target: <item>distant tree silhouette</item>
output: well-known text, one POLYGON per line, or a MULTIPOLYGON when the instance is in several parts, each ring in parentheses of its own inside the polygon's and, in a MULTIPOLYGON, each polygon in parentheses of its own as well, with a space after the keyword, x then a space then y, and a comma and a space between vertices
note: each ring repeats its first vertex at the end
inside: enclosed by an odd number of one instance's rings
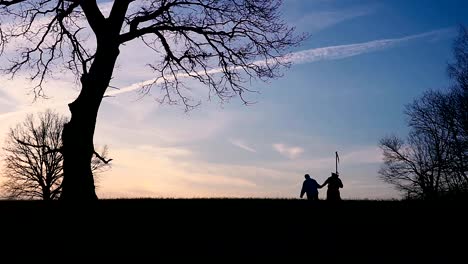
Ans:
POLYGON ((458 37, 455 42, 454 48, 455 62, 448 65, 448 72, 454 83, 447 92, 437 91, 429 91, 406 107, 405 112, 410 130, 409 135, 406 141, 395 136, 385 137, 380 142, 380 146, 383 151, 383 157, 384 163, 379 172, 381 177, 384 181, 394 185, 400 190, 405 192, 407 196, 412 198, 435 199, 450 196, 460 197, 468 194, 468 179, 467 175, 468 167, 468 106, 468 31, 462 26, 458 37))
POLYGON ((208 87, 210 95, 225 100, 237 95, 247 104, 244 94, 250 90, 243 84, 253 78, 264 80, 280 76, 280 67, 289 64, 282 57, 289 48, 301 42, 305 36, 296 36, 293 29, 282 20, 280 14, 281 0, 122 0, 110 1, 111 7, 107 18, 96 0, 18 0, 0 1, 0 47, 3 51, 10 44, 14 46, 25 43, 13 63, 4 70, 13 76, 24 68, 32 70, 32 79, 36 81, 35 96, 43 96, 42 84, 47 77, 54 74, 57 66, 64 66, 75 74, 81 85, 80 95, 69 106, 71 118, 63 129, 63 162, 64 178, 62 199, 96 199, 90 162, 93 154, 93 140, 98 110, 112 77, 115 63, 120 53, 119 47, 130 41, 139 39, 151 50, 155 51, 156 63, 149 66, 155 73, 154 82, 143 87, 143 92, 147 92, 154 84, 161 88, 160 102, 183 104, 187 110, 198 105, 185 92, 181 77, 192 77, 208 87), (86 30, 86 21, 90 29, 86 30))
POLYGON ((451 141, 453 153, 453 166, 452 170, 458 173, 460 178, 463 178, 464 182, 468 182, 468 104, 468 30, 465 26, 460 26, 458 38, 456 39, 454 47, 454 62, 449 64, 448 71, 449 75, 452 79, 454 81, 449 94, 450 101, 443 111, 447 116, 450 131, 452 136, 451 141))
MULTIPOLYGON (((38 199, 51 200, 59 198, 62 191, 63 165, 63 157, 61 153, 61 136, 64 124, 67 122, 67 119, 52 111, 48 110, 38 114, 36 119, 33 115, 28 115, 25 120, 14 128, 10 129, 3 149, 5 153, 4 158, 4 169, 1 175, 7 180, 1 185, 2 195, 11 199, 38 199)), ((106 159, 108 147, 104 146, 101 154, 96 154, 92 160, 92 168, 93 172, 98 173, 110 168, 109 160, 106 159)))
POLYGON ((395 136, 383 138, 380 142, 380 146, 383 151, 383 157, 384 163, 379 172, 384 181, 394 185, 399 189, 405 192, 408 197, 430 199, 436 198, 442 191, 444 187, 443 182, 444 174, 447 170, 450 159, 449 145, 447 131, 439 126, 439 120, 433 120, 432 106, 431 103, 434 98, 432 93, 428 93, 422 98, 416 100, 412 105, 408 106, 407 114, 415 123, 409 122, 411 130, 406 141, 395 136))

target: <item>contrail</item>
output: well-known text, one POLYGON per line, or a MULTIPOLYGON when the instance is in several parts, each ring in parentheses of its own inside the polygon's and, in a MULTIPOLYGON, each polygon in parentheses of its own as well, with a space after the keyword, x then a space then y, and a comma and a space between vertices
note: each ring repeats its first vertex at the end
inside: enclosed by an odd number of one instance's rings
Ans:
MULTIPOLYGON (((361 43, 353 44, 332 46, 312 49, 291 53, 286 55, 282 58, 284 62, 289 62, 293 64, 302 64, 325 60, 334 60, 346 58, 389 48, 405 42, 420 39, 434 37, 440 37, 445 35, 449 35, 454 32, 453 28, 437 30, 409 36, 401 38, 385 39, 361 43)), ((155 79, 153 79, 133 84, 117 90, 111 91, 105 94, 111 96, 136 90, 145 85, 148 85, 155 82, 155 79)), ((219 68, 208 71, 208 74, 220 73, 223 69, 219 68)), ((177 76, 181 78, 189 77, 188 74, 182 74, 177 76)), ((258 64, 265 62, 263 61, 257 61, 258 64)), ((204 72, 199 72, 200 74, 204 74, 204 72)))
MULTIPOLYGON (((437 38, 450 36, 456 31, 452 28, 447 28, 408 36, 400 38, 386 39, 372 41, 368 42, 344 45, 332 46, 305 50, 292 53, 286 55, 281 59, 285 62, 289 62, 293 64, 302 64, 326 60, 336 60, 346 58, 390 48, 402 43, 420 39, 437 38)), ((151 79, 127 86, 118 90, 113 90, 106 93, 106 96, 113 96, 140 89, 143 85, 148 85, 155 82, 155 79, 151 79)), ((29 107, 24 107, 16 111, 9 112, 0 114, 0 120, 16 114, 27 112, 38 107, 31 106, 29 107)), ((219 73, 223 70, 220 67, 206 72, 209 74, 214 74, 219 73)), ((177 78, 184 78, 189 77, 189 74, 179 74, 177 78)), ((59 105, 62 103, 58 102, 57 103, 53 103, 53 105, 59 105)), ((263 61, 257 61, 256 63, 266 63, 263 61)), ((200 74, 205 74, 204 72, 200 72, 200 74)))

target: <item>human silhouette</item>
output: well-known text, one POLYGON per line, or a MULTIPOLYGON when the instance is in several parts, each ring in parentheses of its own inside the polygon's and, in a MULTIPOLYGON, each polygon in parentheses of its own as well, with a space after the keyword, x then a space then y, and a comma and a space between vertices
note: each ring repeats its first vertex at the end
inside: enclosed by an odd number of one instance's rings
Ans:
POLYGON ((337 201, 341 200, 340 193, 339 189, 344 187, 343 186, 341 179, 339 178, 337 173, 332 172, 330 177, 320 186, 320 188, 325 187, 323 186, 328 185, 327 194, 327 200, 333 201, 337 201))
POLYGON ((309 174, 305 174, 305 180, 303 183, 300 195, 300 198, 303 198, 305 192, 306 196, 307 194, 307 199, 310 200, 319 200, 318 195, 318 188, 321 188, 319 184, 315 181, 317 180, 312 179, 309 174))

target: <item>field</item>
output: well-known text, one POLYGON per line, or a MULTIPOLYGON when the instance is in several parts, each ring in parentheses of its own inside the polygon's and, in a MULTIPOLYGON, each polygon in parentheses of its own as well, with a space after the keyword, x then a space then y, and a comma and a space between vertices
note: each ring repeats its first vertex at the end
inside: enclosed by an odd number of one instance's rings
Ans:
POLYGON ((331 203, 326 201, 310 202, 304 200, 270 199, 141 199, 123 200, 101 200, 95 203, 69 204, 58 202, 26 201, 0 201, 0 209, 2 233, 1 237, 3 253, 36 251, 56 254, 65 253, 69 256, 111 259, 131 259, 130 263, 156 263, 147 259, 171 258, 170 264, 179 259, 189 259, 193 262, 216 260, 222 263, 238 259, 250 264, 250 260, 276 260, 298 258, 314 263, 314 259, 343 260, 352 263, 372 262, 419 263, 466 263, 467 241, 467 203, 443 203, 386 201, 343 201, 339 203, 331 203), (466 259, 454 262, 461 257, 466 259))

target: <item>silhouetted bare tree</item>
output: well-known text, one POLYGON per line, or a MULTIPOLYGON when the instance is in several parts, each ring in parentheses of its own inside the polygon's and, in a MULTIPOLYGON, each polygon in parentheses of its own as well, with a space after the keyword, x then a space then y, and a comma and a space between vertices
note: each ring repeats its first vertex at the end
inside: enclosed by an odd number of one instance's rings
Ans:
MULTIPOLYGON (((24 122, 20 123, 14 128, 10 129, 3 149, 5 152, 4 159, 5 165, 2 173, 6 180, 1 187, 4 196, 11 199, 38 199, 51 200, 59 198, 62 191, 63 165, 63 157, 61 153, 61 136, 64 124, 67 122, 67 119, 52 111, 48 110, 43 113, 39 113, 37 119, 32 115, 28 115, 24 122)), ((94 173, 98 173, 110 168, 109 160, 107 160, 107 146, 104 146, 101 154, 97 154, 92 160, 92 169, 94 173)))
POLYGON ((110 82, 121 45, 133 40, 139 39, 155 52, 156 63, 150 66, 155 73, 154 83, 142 87, 146 91, 157 84, 163 93, 159 101, 170 103, 182 102, 188 110, 197 105, 184 91, 181 77, 192 77, 209 87, 209 94, 225 100, 237 95, 245 102, 244 93, 250 90, 243 84, 251 78, 269 79, 280 75, 279 69, 289 63, 282 57, 289 48, 299 43, 305 36, 295 36, 292 29, 280 17, 281 0, 110 0, 110 12, 106 18, 96 0, 12 0, 0 1, 1 23, 0 38, 3 50, 10 43, 17 45, 21 40, 26 43, 16 59, 5 71, 13 75, 23 68, 32 69, 32 79, 38 81, 34 90, 37 97, 43 95, 42 84, 47 76, 54 73, 54 67, 65 64, 66 68, 72 70, 81 82, 81 91, 77 99, 69 104, 71 119, 65 126, 63 132, 64 182, 62 199, 97 199, 90 164, 93 151, 93 138, 98 110, 110 82), (92 36, 90 45, 85 44, 88 33, 92 36), (85 21, 92 32, 86 32, 85 21))
POLYGON ((449 132, 444 125, 444 121, 439 114, 439 105, 445 98, 442 94, 435 92, 428 92, 422 97, 414 101, 411 105, 407 106, 406 114, 409 118, 408 123, 411 129, 410 133, 406 141, 394 136, 383 138, 380 142, 380 146, 383 151, 383 157, 384 163, 379 172, 383 180, 394 185, 399 189, 405 192, 408 196, 416 198, 433 199, 437 197, 444 189, 444 181, 450 162, 451 156, 450 149, 449 132))
POLYGON ((459 29, 459 33, 457 39, 455 40, 453 52, 454 52, 455 61, 449 64, 448 70, 449 76, 455 80, 457 86, 467 93, 468 89, 468 29, 462 25, 459 29))
POLYGON ((450 99, 450 104, 443 111, 447 118, 452 135, 451 142, 453 146, 453 165, 454 169, 465 182, 468 182, 468 96, 468 29, 462 25, 459 30, 459 34, 454 45, 454 57, 455 61, 449 65, 448 69, 449 75, 454 82, 449 95, 450 99))
POLYGON ((383 138, 380 142, 380 146, 383 151, 384 163, 379 172, 384 181, 394 185, 400 190, 404 191, 410 198, 437 199, 443 197, 464 195, 468 193, 468 132, 467 128, 468 102, 467 90, 468 70, 468 36, 466 28, 461 27, 459 35, 455 42, 454 48, 455 62, 448 66, 449 75, 454 80, 454 84, 447 92, 437 91, 429 91, 406 107, 406 112, 410 133, 406 141, 394 136, 383 138))

